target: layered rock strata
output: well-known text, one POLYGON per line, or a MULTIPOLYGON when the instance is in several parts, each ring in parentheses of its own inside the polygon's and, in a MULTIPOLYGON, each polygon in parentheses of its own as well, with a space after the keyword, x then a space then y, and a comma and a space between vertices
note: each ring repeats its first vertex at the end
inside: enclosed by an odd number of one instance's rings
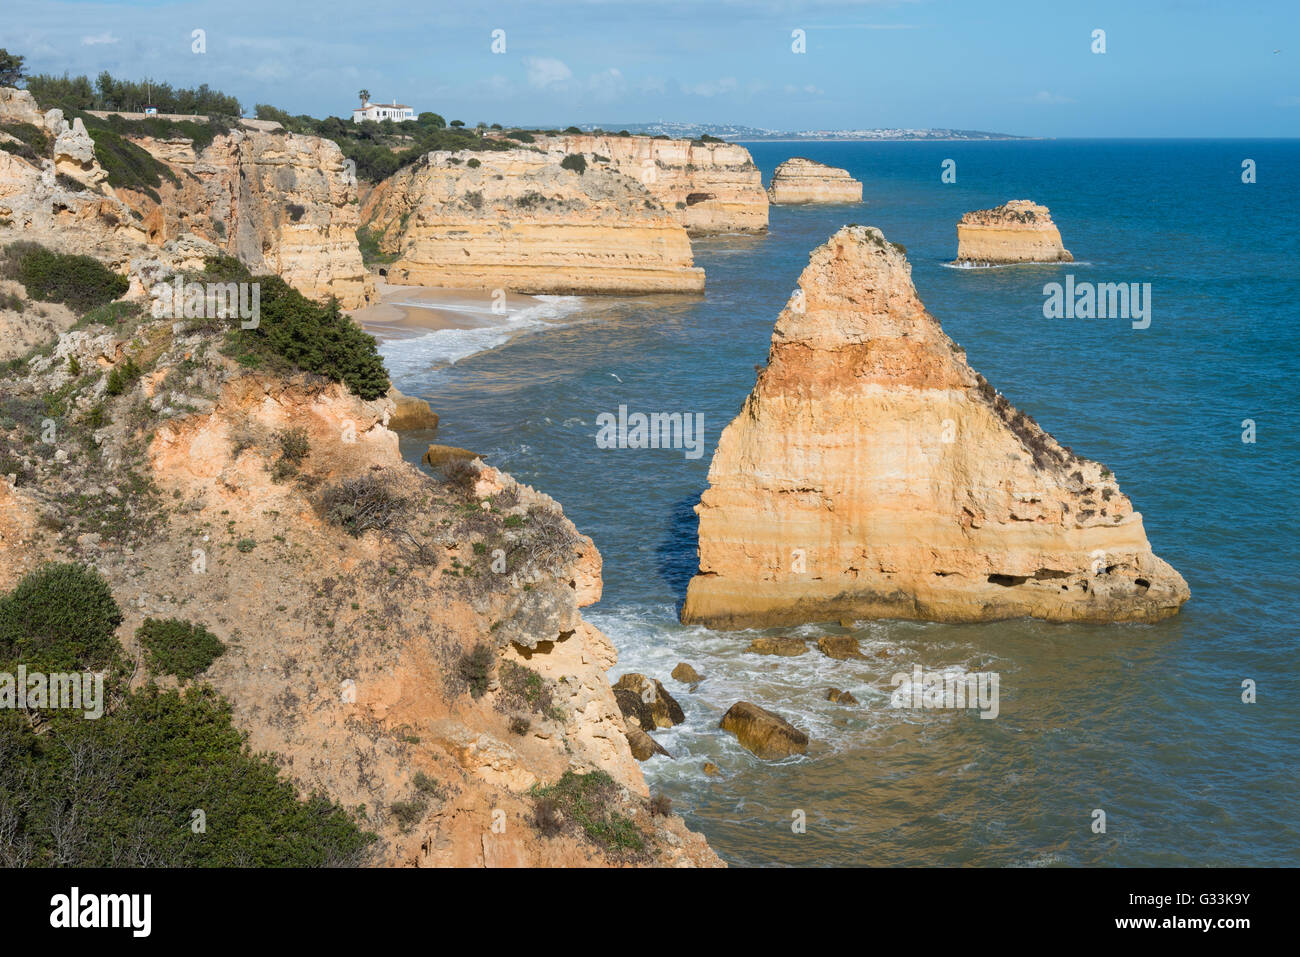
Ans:
MULTIPOLYGON (((310 298, 337 297, 345 308, 362 307, 373 297, 374 284, 363 264, 356 236, 359 205, 355 173, 334 142, 315 137, 240 129, 219 135, 199 153, 190 139, 130 138, 167 168, 154 197, 136 189, 112 186, 97 158, 94 141, 79 117, 69 123, 58 109, 41 112, 28 92, 0 87, 0 122, 29 124, 45 131, 51 144, 43 157, 0 151, 0 244, 23 238, 64 252, 85 252, 126 275, 158 259, 171 268, 180 266, 168 243, 206 244, 211 251, 233 254, 255 272, 275 272, 310 298)), ((131 297, 143 296, 145 283, 134 275, 131 297)), ((0 141, 17 141, 0 132, 0 141)))
POLYGON ((592 164, 583 171, 564 168, 558 159, 530 149, 489 152, 431 152, 423 161, 400 171, 373 190, 361 215, 385 251, 398 257, 387 269, 390 283, 557 294, 702 292, 705 272, 694 266, 688 233, 639 182, 610 168, 592 164))
POLYGON ((177 183, 163 183, 161 205, 140 194, 132 196, 155 243, 190 232, 205 236, 254 271, 276 273, 311 299, 338 298, 344 308, 359 308, 373 299, 375 285, 363 263, 356 234, 359 223, 358 186, 354 170, 334 141, 289 133, 239 129, 219 136, 199 153, 189 139, 135 141, 177 173, 177 183))
POLYGON ((557 156, 574 153, 585 154, 594 162, 607 164, 640 182, 691 235, 764 232, 768 226, 768 198, 761 184, 761 174, 747 149, 737 144, 648 137, 580 134, 537 138, 537 145, 557 156))
POLYGON ((1072 262, 1074 257, 1063 247, 1061 236, 1047 208, 1027 200, 1012 200, 998 207, 966 213, 958 223, 958 247, 957 262, 964 265, 997 265, 1002 264, 1072 262))
POLYGON ((780 164, 775 170, 767 193, 772 204, 840 204, 862 202, 862 183, 856 180, 845 170, 796 156, 780 164))
POLYGON ((1064 448, 976 373, 918 299, 904 255, 872 227, 844 227, 812 253, 795 296, 776 322, 769 358, 739 416, 722 432, 699 506, 699 573, 690 583, 681 619, 725 629, 840 619, 893 618, 974 621, 1027 616, 1059 621, 1153 621, 1175 614, 1190 595, 1182 576, 1152 552, 1141 519, 1109 470, 1064 448))

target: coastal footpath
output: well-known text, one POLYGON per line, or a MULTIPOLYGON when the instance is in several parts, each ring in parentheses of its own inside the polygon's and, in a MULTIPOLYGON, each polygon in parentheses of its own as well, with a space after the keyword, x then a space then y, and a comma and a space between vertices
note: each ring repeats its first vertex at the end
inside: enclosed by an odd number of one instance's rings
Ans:
POLYGON ((970 212, 963 215, 957 226, 958 240, 957 263, 963 265, 1001 265, 1006 264, 1072 262, 1074 257, 1063 247, 1061 237, 1047 207, 1025 200, 1013 200, 995 208, 970 212))
POLYGON ((768 230, 768 199, 761 182, 761 174, 747 149, 734 143, 639 136, 568 134, 557 136, 537 136, 535 145, 555 155, 586 154, 641 182, 660 203, 692 236, 725 233, 760 233, 768 230))
POLYGON ((862 183, 856 180, 845 170, 800 157, 795 157, 781 163, 775 170, 767 193, 772 204, 840 204, 862 202, 862 183))
POLYGON ((704 271, 693 264, 690 240, 682 224, 639 182, 598 159, 574 154, 581 163, 532 150, 508 150, 488 152, 433 152, 379 184, 368 197, 361 216, 383 252, 395 258, 386 269, 389 282, 406 285, 507 290, 522 293, 568 294, 698 292, 704 290, 704 271))
POLYGON ((958 622, 1029 616, 1056 621, 1155 621, 1175 614, 1190 595, 1182 576, 1152 552, 1140 517, 1108 468, 1064 448, 976 373, 917 297, 903 252, 872 227, 844 227, 813 252, 793 298, 776 321, 769 357, 740 413, 722 433, 698 507, 700 565, 688 588, 681 620, 729 630, 822 621, 895 618, 958 622))

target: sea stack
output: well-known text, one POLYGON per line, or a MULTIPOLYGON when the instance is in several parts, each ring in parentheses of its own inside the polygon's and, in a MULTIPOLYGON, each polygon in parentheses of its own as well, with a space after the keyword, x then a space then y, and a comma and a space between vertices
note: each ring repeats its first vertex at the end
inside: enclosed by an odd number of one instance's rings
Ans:
POLYGON ((699 571, 689 585, 682 621, 729 629, 848 619, 896 618, 959 622, 1028 616, 1055 621, 1155 621, 1175 614, 1190 595, 1182 576, 1152 552, 1142 521, 1108 469, 1063 447, 977 374, 918 299, 904 254, 873 227, 845 226, 813 252, 792 299, 777 319, 767 364, 739 414, 722 433, 699 506, 699 571))
POLYGON ((794 157, 780 164, 774 172, 768 191, 769 200, 774 204, 837 204, 862 202, 862 184, 851 177, 846 170, 830 166, 801 157, 794 157))
POLYGON ((1063 247, 1059 230, 1052 220, 1048 208, 1028 200, 1012 200, 998 207, 966 213, 957 224, 958 248, 957 263, 963 265, 1000 265, 1004 264, 1073 262, 1073 255, 1063 247))

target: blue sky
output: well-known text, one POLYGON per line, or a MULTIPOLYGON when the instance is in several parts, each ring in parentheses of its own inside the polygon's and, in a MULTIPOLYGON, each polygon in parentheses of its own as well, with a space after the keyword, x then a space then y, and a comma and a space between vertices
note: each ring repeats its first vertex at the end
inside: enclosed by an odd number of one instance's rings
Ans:
POLYGON ((1087 3, 950 0, 606 0, 290 2, 283 0, 102 0, 5 0, 0 46, 26 55, 32 71, 94 75, 104 69, 135 80, 148 76, 187 87, 203 82, 237 96, 247 108, 264 101, 296 113, 348 115, 359 89, 465 121, 539 126, 655 121, 732 122, 777 129, 888 127, 951 127, 1040 136, 1300 136, 1300 0, 1164 0, 1087 3), (207 53, 192 53, 191 32, 206 30, 207 53), (1091 53, 1093 29, 1106 31, 1106 54, 1091 53), (794 29, 805 30, 807 53, 791 52, 794 29), (505 30, 505 53, 491 52, 493 30, 505 30))

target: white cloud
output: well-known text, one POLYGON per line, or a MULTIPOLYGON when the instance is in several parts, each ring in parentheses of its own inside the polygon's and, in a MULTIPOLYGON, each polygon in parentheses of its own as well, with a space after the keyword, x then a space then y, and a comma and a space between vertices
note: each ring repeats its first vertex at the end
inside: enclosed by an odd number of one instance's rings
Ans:
POLYGON ((573 74, 569 67, 562 61, 554 58, 540 57, 530 57, 525 59, 528 81, 532 86, 542 89, 561 85, 572 79, 573 74))
POLYGON ((115 36, 110 32, 106 31, 99 34, 81 37, 81 42, 84 46, 107 45, 111 45, 119 43, 121 39, 115 36))
POLYGON ((734 92, 739 88, 738 81, 733 77, 725 77, 715 81, 710 81, 692 85, 686 84, 681 85, 682 91, 688 94, 705 97, 712 97, 734 92))
POLYGON ((1027 99, 1026 102, 1038 104, 1064 104, 1076 102, 1071 98, 1044 90, 1027 99))
POLYGON ((783 90, 788 94, 795 94, 802 93, 812 95, 824 95, 824 90, 812 84, 808 84, 801 87, 787 83, 783 90))

